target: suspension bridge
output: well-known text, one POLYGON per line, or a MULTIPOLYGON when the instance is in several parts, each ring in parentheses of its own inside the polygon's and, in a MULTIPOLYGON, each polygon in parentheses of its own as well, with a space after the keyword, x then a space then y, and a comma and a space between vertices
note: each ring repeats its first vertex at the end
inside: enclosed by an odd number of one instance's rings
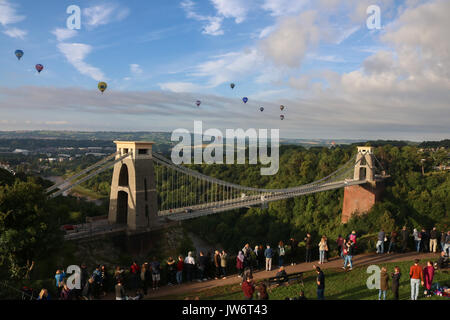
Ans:
POLYGON ((110 205, 108 220, 112 230, 120 230, 124 228, 130 230, 148 230, 169 221, 180 221, 237 209, 255 206, 267 207, 268 203, 330 190, 375 184, 387 177, 380 163, 373 153, 373 147, 358 147, 358 152, 341 166, 327 176, 310 183, 294 187, 274 189, 243 186, 208 176, 184 166, 175 164, 164 156, 152 151, 152 142, 133 142, 115 141, 117 148, 116 152, 60 183, 54 185, 46 190, 50 197, 56 197, 76 186, 109 169, 114 168, 111 186, 110 205))

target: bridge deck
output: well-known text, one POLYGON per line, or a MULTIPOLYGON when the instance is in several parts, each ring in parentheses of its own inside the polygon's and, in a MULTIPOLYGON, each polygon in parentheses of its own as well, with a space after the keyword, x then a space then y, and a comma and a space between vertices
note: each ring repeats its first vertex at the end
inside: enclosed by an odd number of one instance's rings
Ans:
POLYGON ((325 184, 318 186, 309 187, 295 191, 283 193, 275 193, 264 196, 264 200, 261 199, 261 196, 250 196, 244 199, 235 199, 210 203, 188 207, 177 208, 172 210, 165 210, 158 213, 159 217, 166 217, 171 220, 179 221, 193 218, 217 213, 225 211, 264 204, 270 202, 281 200, 298 196, 311 194, 324 191, 331 190, 353 185, 359 185, 367 183, 367 180, 361 180, 357 181, 351 180, 353 181, 342 181, 325 184), (188 210, 193 210, 189 212, 185 212, 188 210))

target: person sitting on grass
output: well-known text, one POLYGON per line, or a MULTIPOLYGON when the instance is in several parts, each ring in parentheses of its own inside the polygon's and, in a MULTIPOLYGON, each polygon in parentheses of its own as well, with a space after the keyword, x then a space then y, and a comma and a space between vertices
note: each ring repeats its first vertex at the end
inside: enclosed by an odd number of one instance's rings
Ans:
POLYGON ((276 275, 277 280, 277 284, 280 285, 281 285, 281 283, 285 282, 289 279, 287 279, 287 274, 284 267, 282 265, 279 269, 279 270, 276 275))
POLYGON ((122 281, 123 280, 119 279, 115 287, 115 290, 116 300, 125 300, 127 299, 124 286, 123 287, 122 281))
POLYGON ((296 300, 307 300, 307 298, 306 298, 303 290, 301 290, 299 296, 293 299, 296 300))
POLYGON ((440 270, 448 268, 448 257, 447 259, 445 251, 442 251, 440 256, 437 262, 437 268, 440 270))
POLYGON ((269 296, 267 292, 267 288, 265 284, 263 283, 262 283, 257 286, 257 287, 258 292, 257 293, 259 300, 269 300, 269 296))
POLYGON ((244 298, 247 300, 252 300, 253 298, 253 294, 255 290, 255 289, 252 276, 248 276, 245 282, 244 280, 242 284, 242 289, 244 294, 244 298))

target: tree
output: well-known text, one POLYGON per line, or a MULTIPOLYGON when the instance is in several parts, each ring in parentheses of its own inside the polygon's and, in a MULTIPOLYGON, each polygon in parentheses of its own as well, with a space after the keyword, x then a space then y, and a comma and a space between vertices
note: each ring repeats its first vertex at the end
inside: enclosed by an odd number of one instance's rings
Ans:
POLYGON ((26 182, 16 180, 14 184, 10 186, 0 186, 0 264, 7 272, 10 277, 18 279, 25 277, 31 265, 31 262, 46 256, 48 252, 58 247, 62 240, 62 233, 59 229, 57 222, 52 215, 52 211, 48 204, 47 199, 41 186, 40 186, 30 179, 26 182))

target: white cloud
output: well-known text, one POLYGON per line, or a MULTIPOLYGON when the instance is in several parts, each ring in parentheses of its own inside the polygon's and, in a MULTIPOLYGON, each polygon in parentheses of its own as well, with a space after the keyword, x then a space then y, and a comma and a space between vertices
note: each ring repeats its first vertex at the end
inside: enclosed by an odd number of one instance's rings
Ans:
POLYGON ((28 31, 13 27, 8 27, 8 25, 17 23, 23 21, 26 17, 22 15, 18 15, 16 11, 16 6, 12 4, 6 0, 0 0, 0 24, 5 27, 5 31, 1 31, 8 36, 14 38, 24 39, 28 31))
POLYGON ((300 13, 300 12, 309 2, 309 0, 264 0, 264 3, 262 5, 263 10, 269 11, 272 16, 282 16, 300 13))
POLYGON ((77 35, 77 31, 75 30, 70 29, 66 28, 58 28, 51 32, 56 36, 56 37, 58 41, 63 41, 71 38, 77 35))
POLYGON ((252 0, 211 0, 219 16, 226 18, 233 18, 237 24, 238 24, 244 21, 250 8, 252 4, 252 0))
POLYGON ((300 66, 301 62, 307 51, 309 49, 318 43, 320 36, 320 29, 315 25, 316 13, 315 11, 307 11, 297 16, 284 18, 280 22, 276 30, 272 32, 269 36, 261 41, 261 47, 264 54, 276 64, 281 66, 296 67, 300 66))
POLYGON ((200 88, 199 86, 189 82, 167 82, 165 83, 158 83, 159 87, 163 90, 167 90, 173 92, 179 93, 188 92, 194 92, 199 90, 200 88))
POLYGON ((9 24, 14 24, 24 20, 25 16, 17 14, 16 10, 14 5, 10 3, 6 0, 0 0, 0 23, 4 26, 8 25, 9 24))
POLYGON ((16 28, 9 28, 2 32, 5 34, 9 36, 9 37, 16 38, 25 39, 23 38, 27 35, 27 31, 16 28))
POLYGON ((92 50, 92 46, 80 43, 59 43, 58 46, 59 50, 64 54, 69 63, 73 65, 81 74, 86 75, 92 78, 97 81, 106 80, 105 76, 101 70, 88 64, 84 60, 87 56, 92 50))
POLYGON ((259 40, 260 39, 267 37, 270 34, 275 30, 276 30, 276 25, 271 25, 273 26, 269 26, 260 31, 258 38, 259 36, 259 40))
POLYGON ((109 4, 104 5, 99 5, 87 8, 83 10, 83 17, 85 17, 85 22, 88 26, 95 27, 102 25, 105 25, 113 21, 120 21, 126 18, 129 14, 129 8, 124 8, 109 4))
POLYGON ((215 87, 226 82, 233 81, 236 79, 246 76, 257 71, 261 71, 264 66, 263 57, 259 51, 254 48, 239 52, 232 52, 214 57, 214 59, 209 60, 196 66, 195 70, 193 73, 194 76, 207 77, 209 78, 208 82, 208 86, 215 87))
POLYGON ((185 0, 180 3, 180 5, 185 12, 187 17, 194 20, 198 21, 207 22, 203 27, 203 34, 211 35, 215 36, 224 34, 222 27, 223 18, 216 16, 208 16, 197 14, 194 9, 195 5, 194 1, 189 0, 185 0))
POLYGON ((225 33, 224 32, 221 28, 222 26, 223 18, 219 17, 210 17, 209 19, 208 17, 209 24, 205 25, 202 32, 203 34, 214 35, 212 36, 222 35, 225 33))
POLYGON ((354 26, 352 27, 351 27, 342 31, 338 36, 336 40, 336 44, 340 44, 347 39, 356 32, 360 29, 360 26, 354 26))
POLYGON ((130 64, 130 72, 136 75, 142 74, 143 72, 143 71, 140 66, 139 64, 130 64))

